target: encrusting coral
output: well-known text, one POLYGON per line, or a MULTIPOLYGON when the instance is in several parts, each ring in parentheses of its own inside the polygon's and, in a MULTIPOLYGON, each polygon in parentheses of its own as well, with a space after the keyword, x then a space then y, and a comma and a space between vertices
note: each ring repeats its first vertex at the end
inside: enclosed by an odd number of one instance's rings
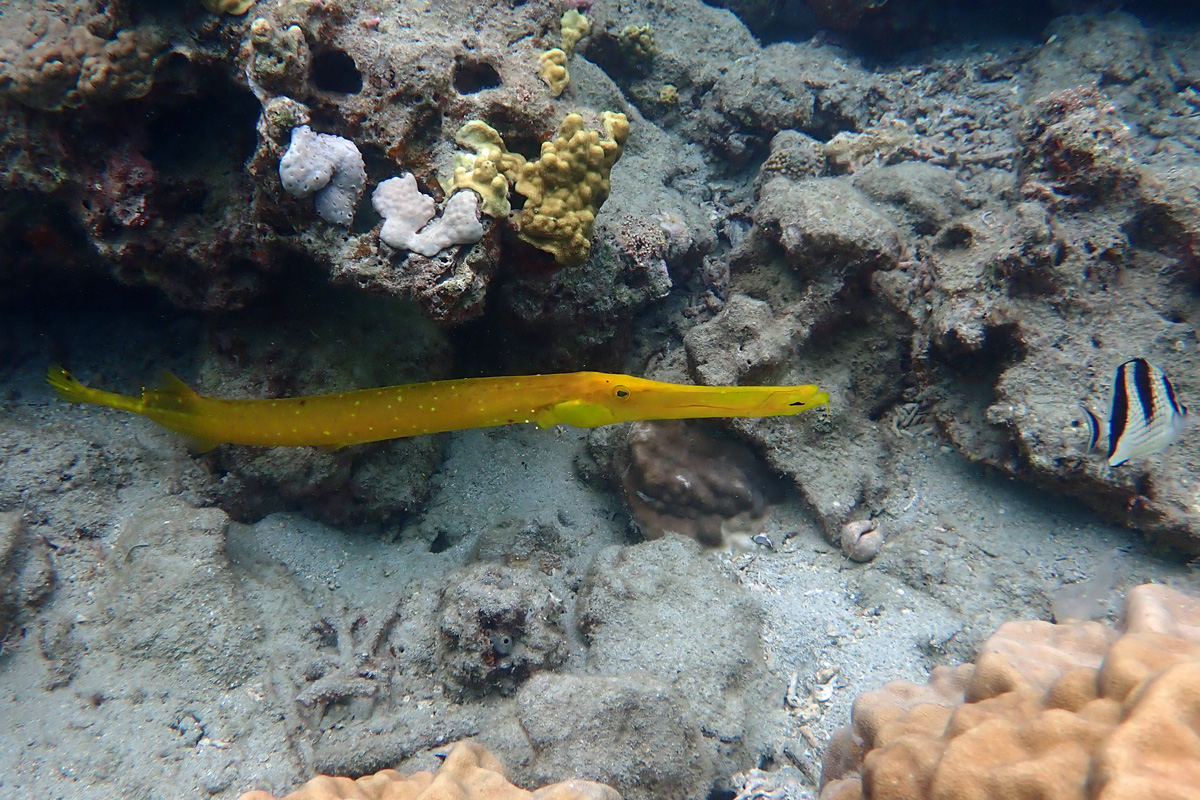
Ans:
POLYGON ((571 8, 564 13, 561 19, 560 26, 563 43, 562 49, 568 57, 572 55, 576 46, 580 40, 591 32, 592 26, 590 20, 576 9, 571 8))
POLYGON ((588 259, 596 214, 610 193, 610 171, 621 155, 630 130, 628 119, 621 113, 606 112, 601 115, 604 132, 585 129, 582 115, 568 114, 555 137, 542 144, 539 159, 532 161, 508 151, 499 132, 482 121, 472 120, 463 125, 456 134, 456 142, 469 151, 455 154, 451 175, 439 177, 439 183, 448 194, 457 189, 470 189, 479 195, 481 212, 500 219, 512 212, 508 196, 510 181, 527 202, 513 220, 519 238, 551 254, 563 266, 577 266, 588 259))
POLYGON ((471 189, 481 196, 481 212, 497 218, 506 217, 511 211, 511 205, 508 199, 509 182, 517 179, 520 170, 527 162, 522 155, 508 151, 499 132, 480 120, 470 120, 457 131, 456 143, 472 152, 460 152, 455 155, 452 176, 438 179, 447 196, 461 188, 471 189))
POLYGON ((629 24, 618 34, 618 41, 621 49, 634 63, 643 63, 649 61, 657 54, 658 50, 653 30, 651 24, 629 24))
POLYGON ((1120 631, 1096 622, 1051 623, 1035 621, 1005 623, 983 646, 975 664, 936 668, 925 687, 897 681, 857 698, 850 727, 836 733, 825 755, 821 800, 982 800, 986 798, 1142 800, 1179 800, 1197 797, 1200 768, 1200 599, 1160 585, 1149 584, 1130 589, 1120 631))
POLYGON ((691 537, 708 547, 720 547, 739 537, 747 540, 762 529, 768 510, 764 487, 770 487, 771 477, 749 448, 734 439, 720 435, 708 428, 681 421, 636 422, 629 431, 628 466, 622 470, 621 482, 627 502, 645 539, 658 539, 671 532, 691 537))
MULTIPOLYGON (((580 780, 556 783, 531 792, 519 788, 509 782, 505 768, 491 753, 477 743, 464 741, 452 745, 436 775, 425 771, 417 772, 407 778, 395 770, 386 770, 354 780, 342 777, 318 776, 281 800, 621 800, 621 795, 606 785, 580 780)), ((242 794, 239 800, 280 800, 262 789, 242 794)))
POLYGON ((378 185, 372 197, 374 207, 384 220, 380 233, 381 240, 395 249, 408 250, 430 257, 452 245, 473 243, 479 241, 484 231, 478 217, 479 197, 474 191, 460 191, 453 194, 445 204, 441 215, 435 222, 436 204, 433 198, 420 192, 412 173, 405 173, 401 177, 387 179, 378 185))
POLYGON ((317 214, 330 222, 346 226, 350 224, 367 180, 363 159, 356 145, 344 137, 313 132, 308 125, 300 125, 292 129, 290 144, 280 161, 279 172, 282 186, 292 196, 300 198, 315 194, 317 214))
POLYGON ((623 113, 606 112, 601 116, 606 138, 598 131, 585 129, 582 115, 570 114, 564 120, 557 136, 542 144, 540 157, 522 166, 515 190, 528 199, 515 221, 521 239, 553 255, 556 261, 565 266, 575 266, 586 261, 590 253, 591 240, 596 214, 610 192, 610 171, 622 153, 631 126, 623 113))

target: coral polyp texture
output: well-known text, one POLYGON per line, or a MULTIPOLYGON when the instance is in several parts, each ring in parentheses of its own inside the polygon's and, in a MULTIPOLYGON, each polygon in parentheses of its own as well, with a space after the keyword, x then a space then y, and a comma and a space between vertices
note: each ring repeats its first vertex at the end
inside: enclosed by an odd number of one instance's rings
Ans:
POLYGON ((603 132, 586 129, 583 116, 571 113, 564 120, 557 135, 542 145, 540 157, 523 165, 515 189, 528 200, 516 220, 518 237, 553 255, 556 261, 565 266, 581 265, 589 257, 596 214, 610 193, 610 172, 623 151, 630 129, 629 121, 623 113, 605 112, 602 116, 603 132))
POLYGON ((435 222, 436 204, 433 198, 420 192, 412 173, 406 173, 399 178, 391 178, 380 183, 371 197, 376 211, 385 219, 380 234, 381 240, 395 249, 408 250, 429 257, 452 245, 476 243, 483 236, 483 227, 479 220, 479 196, 472 190, 457 191, 446 203, 440 216, 435 222))
POLYGON ((360 152, 353 142, 340 136, 313 132, 306 124, 292 129, 290 145, 280 161, 279 174, 284 189, 294 197, 301 198, 315 194, 316 209, 319 216, 332 223, 349 226, 366 182, 365 166, 360 152))
POLYGON ((481 120, 472 120, 463 125, 456 134, 455 142, 470 152, 460 152, 455 155, 450 177, 439 179, 443 189, 449 194, 456 189, 469 188, 481 197, 481 212, 493 217, 505 217, 512 211, 508 196, 510 181, 515 181, 526 160, 522 155, 508 151, 499 132, 481 120))
POLYGON ((836 734, 825 755, 821 800, 982 800, 986 798, 1143 800, 1194 798, 1200 777, 1200 599, 1158 584, 1145 584, 1127 592, 1124 621, 1117 630, 1097 622, 1008 622, 987 640, 974 664, 936 668, 925 686, 896 681, 857 698, 850 726, 836 734))
POLYGON ((568 57, 573 55, 576 46, 582 38, 590 34, 592 26, 590 20, 576 8, 569 8, 562 16, 560 22, 562 41, 562 49, 568 57))
POLYGON ((589 781, 573 780, 552 784, 530 792, 511 784, 504 765, 480 744, 463 741, 451 746, 436 774, 425 771, 416 772, 407 778, 395 770, 384 770, 358 779, 324 776, 315 777, 299 789, 280 798, 260 790, 250 791, 240 796, 239 800, 621 800, 621 795, 610 787, 589 781))

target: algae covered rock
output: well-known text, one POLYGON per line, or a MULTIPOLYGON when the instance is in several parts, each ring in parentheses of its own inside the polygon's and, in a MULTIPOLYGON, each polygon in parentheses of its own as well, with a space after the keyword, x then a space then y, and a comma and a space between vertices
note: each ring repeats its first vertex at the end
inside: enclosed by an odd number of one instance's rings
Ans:
POLYGON ((791 265, 802 272, 827 272, 830 265, 847 274, 866 272, 893 266, 899 261, 901 241, 897 227, 852 186, 838 179, 817 179, 798 181, 775 179, 764 185, 761 200, 755 211, 755 222, 769 238, 781 245, 791 265))
POLYGON ((572 774, 609 784, 629 800, 685 800, 706 795, 713 781, 712 765, 701 747, 703 736, 685 700, 668 685, 652 677, 630 675, 619 677, 540 674, 529 681, 517 696, 517 717, 533 755, 528 771, 538 783, 550 775, 572 774))
POLYGON ((561 666, 567 655, 565 633, 561 619, 563 610, 540 575, 535 570, 482 563, 465 568, 450 576, 447 587, 442 591, 437 611, 440 650, 437 658, 443 679, 453 688, 483 694, 494 692, 510 695, 535 672, 561 666))
MULTIPOLYGON (((752 763, 772 748, 768 739, 774 704, 769 699, 770 681, 758 639, 764 611, 756 599, 703 556, 698 543, 674 536, 632 547, 610 547, 598 553, 578 594, 576 619, 587 644, 587 673, 610 676, 643 675, 669 688, 675 704, 707 733, 692 745, 695 762, 717 774, 730 774, 739 763, 752 763)), ((691 797, 683 786, 668 796, 691 797)))

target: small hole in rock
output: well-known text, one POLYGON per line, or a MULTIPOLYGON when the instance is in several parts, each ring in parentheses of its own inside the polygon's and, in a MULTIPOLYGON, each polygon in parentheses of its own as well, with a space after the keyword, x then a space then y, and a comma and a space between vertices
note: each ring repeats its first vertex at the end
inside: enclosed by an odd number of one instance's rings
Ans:
POLYGON ((362 76, 352 58, 346 52, 336 49, 327 49, 314 54, 311 71, 313 85, 323 91, 350 94, 361 92, 363 85, 362 76))
POLYGON ((501 77, 496 69, 488 62, 459 59, 456 64, 453 81, 455 89, 459 94, 472 94, 487 89, 496 88, 502 85, 501 77))
POLYGON ((430 545, 430 552, 435 554, 443 552, 453 545, 444 531, 439 531, 430 545))

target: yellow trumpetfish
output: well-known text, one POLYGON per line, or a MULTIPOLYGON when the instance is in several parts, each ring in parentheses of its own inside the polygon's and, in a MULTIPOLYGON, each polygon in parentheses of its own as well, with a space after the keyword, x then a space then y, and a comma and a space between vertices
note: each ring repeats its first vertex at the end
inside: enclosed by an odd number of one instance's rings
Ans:
POLYGON ((333 447, 456 430, 533 422, 543 428, 561 424, 590 427, 637 420, 794 415, 828 401, 828 395, 816 386, 693 386, 654 381, 621 374, 592 372, 447 380, 303 397, 271 399, 222 399, 200 395, 168 372, 160 389, 145 390, 139 398, 87 387, 58 365, 48 369, 47 381, 66 401, 90 403, 140 414, 191 439, 198 449, 206 450, 222 443, 265 446, 320 446, 333 447))

